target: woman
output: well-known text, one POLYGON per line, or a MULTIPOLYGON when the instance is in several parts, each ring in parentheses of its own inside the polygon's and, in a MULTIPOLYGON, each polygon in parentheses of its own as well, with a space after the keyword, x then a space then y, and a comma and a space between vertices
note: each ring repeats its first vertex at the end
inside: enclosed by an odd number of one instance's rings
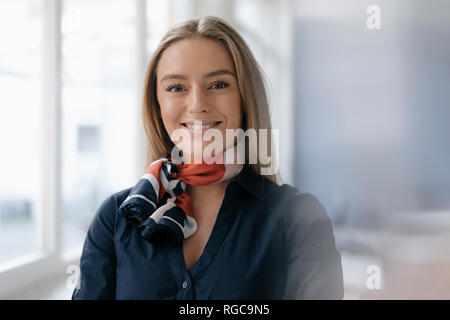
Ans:
POLYGON ((220 161, 231 151, 235 156, 238 144, 236 139, 226 139, 223 146, 204 156, 208 144, 198 146, 207 132, 213 130, 226 138, 227 130, 270 129, 271 125, 263 78, 257 63, 241 36, 223 20, 209 16, 187 21, 174 27, 164 36, 154 54, 147 69, 143 107, 143 120, 151 151, 150 166, 146 173, 135 186, 114 194, 102 204, 90 226, 83 249, 80 266, 81 271, 79 283, 71 299, 341 299, 343 295, 343 280, 340 254, 336 248, 331 223, 323 207, 315 197, 286 184, 278 185, 278 175, 263 175, 260 160, 250 163, 248 145, 245 151, 245 163, 220 161), (189 139, 181 139, 176 133, 189 132, 189 139), (200 154, 200 160, 215 159, 215 163, 197 163, 200 154))

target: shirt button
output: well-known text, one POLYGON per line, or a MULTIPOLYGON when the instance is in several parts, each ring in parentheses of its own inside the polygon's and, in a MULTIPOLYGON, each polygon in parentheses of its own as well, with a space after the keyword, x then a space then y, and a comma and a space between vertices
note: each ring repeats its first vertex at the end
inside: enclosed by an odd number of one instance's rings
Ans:
POLYGON ((183 289, 184 288, 187 288, 188 284, 185 280, 182 284, 183 289))

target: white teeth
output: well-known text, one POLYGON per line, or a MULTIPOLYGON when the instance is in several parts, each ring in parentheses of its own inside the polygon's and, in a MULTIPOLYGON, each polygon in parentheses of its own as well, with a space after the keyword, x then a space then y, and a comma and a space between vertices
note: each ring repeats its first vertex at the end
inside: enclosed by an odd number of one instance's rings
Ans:
POLYGON ((204 129, 202 130, 208 129, 215 126, 216 124, 199 125, 191 124, 185 124, 186 126, 187 127, 191 129, 197 130, 204 129))

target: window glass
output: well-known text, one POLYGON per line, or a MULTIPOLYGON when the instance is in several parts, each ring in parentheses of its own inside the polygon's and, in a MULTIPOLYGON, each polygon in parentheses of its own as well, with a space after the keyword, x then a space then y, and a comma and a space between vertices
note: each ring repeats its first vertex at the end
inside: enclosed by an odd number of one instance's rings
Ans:
POLYGON ((40 157, 39 152, 39 127, 41 99, 40 87, 41 83, 41 14, 40 1, 34 0, 12 1, 2 0, 0 4, 0 91, 0 148, 1 152, 0 175, 0 261, 31 251, 36 248, 36 237, 35 222, 39 184, 40 157))
POLYGON ((88 227, 101 203, 110 195, 131 186, 135 182, 136 164, 134 145, 134 133, 138 124, 136 120, 136 104, 135 73, 135 47, 136 35, 134 2, 127 1, 91 0, 67 0, 63 2, 62 27, 62 180, 63 188, 62 206, 63 210, 62 225, 62 246, 64 251, 80 247, 84 241, 88 227))

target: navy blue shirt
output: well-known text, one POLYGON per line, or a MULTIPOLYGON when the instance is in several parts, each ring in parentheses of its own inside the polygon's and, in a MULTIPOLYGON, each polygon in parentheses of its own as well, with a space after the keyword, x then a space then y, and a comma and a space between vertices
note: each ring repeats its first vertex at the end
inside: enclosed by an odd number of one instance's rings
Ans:
POLYGON ((225 195, 210 236, 199 260, 188 270, 185 265, 182 244, 176 245, 166 241, 151 243, 140 236, 136 228, 115 212, 126 198, 132 188, 126 189, 114 194, 105 200, 98 210, 89 228, 84 244, 80 264, 80 276, 78 286, 73 292, 72 299, 343 299, 343 280, 341 256, 336 247, 331 222, 324 209, 315 196, 302 192, 287 184, 279 186, 245 166, 243 170, 229 182, 226 188, 225 195))

